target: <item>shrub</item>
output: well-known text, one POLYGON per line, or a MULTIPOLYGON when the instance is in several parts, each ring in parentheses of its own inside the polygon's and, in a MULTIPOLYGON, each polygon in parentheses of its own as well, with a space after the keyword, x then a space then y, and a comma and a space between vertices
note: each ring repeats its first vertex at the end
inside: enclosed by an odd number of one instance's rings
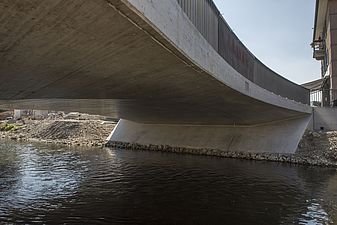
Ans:
POLYGON ((3 125, 0 125, 0 131, 15 131, 21 128, 21 127, 20 125, 10 124, 7 123, 3 125))

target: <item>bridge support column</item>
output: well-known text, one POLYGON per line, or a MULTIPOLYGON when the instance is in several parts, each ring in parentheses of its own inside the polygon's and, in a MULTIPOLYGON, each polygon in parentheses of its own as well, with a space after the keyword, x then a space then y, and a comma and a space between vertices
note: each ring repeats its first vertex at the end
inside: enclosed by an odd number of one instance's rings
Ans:
POLYGON ((138 146, 146 148, 156 146, 160 146, 160 148, 181 148, 204 149, 215 149, 224 151, 247 152, 260 152, 283 153, 294 153, 308 125, 311 115, 299 118, 275 122, 256 126, 227 126, 205 125, 171 125, 165 124, 161 125, 155 124, 142 124, 133 122, 126 120, 120 120, 108 139, 108 145, 113 146, 121 146, 123 143, 128 146, 138 146))

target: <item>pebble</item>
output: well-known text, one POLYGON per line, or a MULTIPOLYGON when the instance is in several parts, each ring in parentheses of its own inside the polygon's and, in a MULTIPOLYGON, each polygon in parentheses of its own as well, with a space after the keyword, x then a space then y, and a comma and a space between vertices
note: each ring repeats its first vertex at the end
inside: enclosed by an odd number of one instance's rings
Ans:
POLYGON ((30 120, 26 121, 25 127, 16 131, 0 132, 0 138, 5 139, 9 139, 18 141, 39 142, 51 144, 59 144, 69 146, 82 146, 99 147, 103 147, 107 136, 111 133, 115 125, 111 123, 102 124, 102 121, 96 119, 94 120, 75 121, 73 120, 69 121, 61 118, 60 120, 53 120, 49 119, 34 121, 36 120, 30 120))
POLYGON ((115 125, 108 123, 102 124, 102 121, 80 121, 76 122, 72 121, 43 120, 34 122, 26 123, 25 129, 20 129, 15 132, 0 132, 0 138, 5 138, 18 141, 41 142, 52 144, 62 144, 68 146, 72 146, 108 147, 135 150, 143 150, 158 151, 210 156, 252 160, 282 162, 297 164, 322 166, 337 167, 337 131, 323 132, 307 132, 303 137, 295 154, 256 153, 250 152, 230 152, 217 149, 195 149, 191 148, 175 147, 167 145, 140 145, 135 143, 113 142, 106 143, 106 138, 112 130, 115 125), (64 138, 57 138, 60 136, 64 138))
POLYGON ((328 160, 321 156, 323 150, 319 152, 319 155, 312 155, 312 153, 308 155, 302 153, 288 154, 266 153, 239 152, 232 152, 224 151, 217 149, 195 149, 178 147, 174 147, 166 145, 165 146, 161 145, 142 145, 134 143, 118 142, 109 142, 105 145, 106 147, 122 149, 137 150, 143 150, 158 151, 180 153, 198 155, 214 156, 218 157, 231 158, 244 159, 249 160, 270 161, 286 163, 300 164, 307 165, 320 166, 337 167, 337 160, 328 160))

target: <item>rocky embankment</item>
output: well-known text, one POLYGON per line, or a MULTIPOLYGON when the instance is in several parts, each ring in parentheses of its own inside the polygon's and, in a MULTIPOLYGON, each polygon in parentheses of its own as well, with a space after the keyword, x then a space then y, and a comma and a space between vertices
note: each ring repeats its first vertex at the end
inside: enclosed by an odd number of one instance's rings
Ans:
POLYGON ((136 150, 144 150, 159 151, 200 155, 214 156, 218 157, 233 158, 249 160, 271 161, 306 165, 321 166, 337 167, 337 131, 323 132, 312 132, 308 131, 303 137, 295 154, 260 153, 248 152, 234 152, 224 151, 220 149, 198 149, 175 147, 164 145, 159 146, 155 145, 142 145, 119 142, 108 143, 107 146, 117 148, 136 150))
POLYGON ((114 123, 110 123, 100 120, 86 119, 88 120, 68 119, 59 118, 57 119, 53 119, 33 120, 27 119, 13 123, 4 123, 0 124, 0 138, 2 138, 20 141, 39 142, 46 143, 59 144, 73 146, 104 146, 107 138, 113 129, 115 125, 114 123))
POLYGON ((41 120, 33 120, 27 119, 10 123, 7 121, 0 122, 0 138, 10 139, 20 141, 38 142, 67 145, 72 146, 93 146, 102 147, 104 146, 116 148, 136 150, 143 150, 160 151, 189 154, 213 156, 219 157, 234 158, 250 160, 260 160, 280 162, 285 162, 297 164, 337 167, 337 131, 323 132, 307 132, 302 139, 295 154, 256 153, 248 152, 230 152, 219 149, 196 149, 175 147, 164 145, 142 145, 118 142, 107 143, 106 139, 109 135, 115 126, 115 123, 107 122, 94 117, 83 118, 83 115, 80 119, 48 118, 41 120))

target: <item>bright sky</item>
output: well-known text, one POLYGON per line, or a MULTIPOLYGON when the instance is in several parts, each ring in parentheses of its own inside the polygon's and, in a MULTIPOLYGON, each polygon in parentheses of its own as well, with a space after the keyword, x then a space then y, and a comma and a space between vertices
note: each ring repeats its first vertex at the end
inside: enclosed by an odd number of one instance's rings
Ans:
POLYGON ((303 83, 320 78, 320 63, 312 58, 312 50, 309 44, 312 42, 315 7, 315 0, 214 0, 223 16, 236 34, 240 39, 256 57, 273 70, 283 76, 297 83, 303 83))

